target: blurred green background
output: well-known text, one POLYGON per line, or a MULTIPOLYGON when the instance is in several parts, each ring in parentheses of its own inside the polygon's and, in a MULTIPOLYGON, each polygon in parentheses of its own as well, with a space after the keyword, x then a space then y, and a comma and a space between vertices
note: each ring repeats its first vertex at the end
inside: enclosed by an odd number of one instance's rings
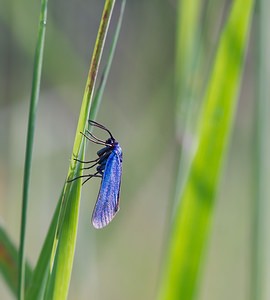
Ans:
MULTIPOLYGON (((120 37, 101 108, 96 120, 109 128, 121 144, 124 154, 120 212, 110 226, 97 232, 91 225, 91 215, 98 191, 100 181, 92 180, 83 188, 78 236, 69 299, 154 299, 160 278, 170 222, 176 158, 174 76, 176 29, 176 1, 128 1, 120 37)), ((34 266, 46 233, 66 176, 82 97, 91 56, 103 7, 103 1, 61 1, 49 1, 48 19, 40 102, 38 110, 33 159, 27 228, 26 251, 30 263, 34 266)), ((250 294, 251 266, 251 241, 253 220, 254 182, 255 71, 256 63, 254 45, 256 41, 253 33, 250 39, 237 114, 228 155, 223 174, 214 217, 213 228, 209 243, 199 291, 199 300, 248 299, 250 294)), ((0 208, 1 220, 13 240, 18 246, 25 145, 34 53, 39 13, 39 1, 21 2, 17 0, 0 1, 0 208)), ((208 50, 206 58, 210 59, 215 50, 220 27, 230 0, 211 4, 209 20, 211 31, 206 34, 204 42, 208 50)), ((0 284, 0 299, 13 299, 2 278, 0 284)), ((90 145, 86 157, 92 160, 98 148, 90 145)), ((116 4, 115 15, 119 13, 119 3, 116 4)), ((105 136, 96 131, 96 135, 105 136)), ((106 47, 105 56, 109 53, 106 47)))

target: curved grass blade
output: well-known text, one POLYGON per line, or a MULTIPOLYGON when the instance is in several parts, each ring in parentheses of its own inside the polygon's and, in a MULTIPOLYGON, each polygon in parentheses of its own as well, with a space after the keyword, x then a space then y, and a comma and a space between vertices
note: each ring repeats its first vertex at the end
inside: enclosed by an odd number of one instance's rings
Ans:
MULTIPOLYGON (((68 291, 72 268, 75 248, 78 222, 81 187, 81 180, 77 180, 70 183, 65 183, 60 209, 53 246, 50 265, 50 273, 46 288, 45 299, 66 299, 68 291)), ((77 165, 73 158, 78 156, 82 161, 84 158, 84 139, 80 132, 84 132, 86 128, 89 117, 90 108, 97 74, 110 21, 115 1, 107 0, 105 4, 99 29, 93 54, 85 90, 74 143, 73 152, 67 178, 70 179, 81 175, 82 171, 78 163, 77 165)))
MULTIPOLYGON (((16 296, 18 289, 18 277, 19 273, 18 264, 18 257, 19 257, 17 248, 14 244, 10 239, 4 228, 0 224, 0 271, 7 284, 12 292, 16 296)), ((27 289, 32 275, 32 270, 28 262, 26 260, 25 267, 25 283, 27 289)))
MULTIPOLYGON (((26 297, 27 300, 31 300, 44 299, 44 293, 45 287, 48 277, 49 265, 52 249, 56 228, 59 212, 61 200, 63 196, 63 190, 58 203, 58 205, 56 209, 45 241, 36 266, 34 272, 26 297)), ((126 1, 122 1, 121 11, 118 22, 117 28, 114 39, 111 49, 110 53, 110 57, 104 72, 105 76, 103 76, 92 103, 90 113, 90 119, 94 119, 98 110, 98 108, 102 98, 102 91, 101 87, 105 86, 107 76, 111 65, 111 60, 115 50, 115 43, 118 38, 119 30, 123 15, 123 8, 126 1)))
POLYGON ((29 188, 30 176, 32 157, 34 134, 36 114, 39 96, 41 76, 43 57, 45 38, 47 15, 47 0, 42 0, 41 2, 40 19, 37 43, 35 53, 32 87, 30 105, 28 124, 27 138, 26 151, 24 173, 23 191, 22 202, 21 225, 20 237, 19 258, 19 278, 18 295, 18 299, 24 299, 25 261, 25 237, 27 214, 29 188))
POLYGON ((195 298, 198 281, 198 275, 201 263, 203 251, 208 238, 215 196, 217 189, 223 160, 226 153, 227 145, 233 120, 242 73, 242 64, 245 52, 253 5, 253 0, 238 0, 233 2, 231 12, 221 36, 213 69, 205 95, 198 133, 198 143, 183 192, 179 197, 181 201, 176 212, 173 227, 166 268, 160 293, 160 299, 182 299, 189 300, 195 298))

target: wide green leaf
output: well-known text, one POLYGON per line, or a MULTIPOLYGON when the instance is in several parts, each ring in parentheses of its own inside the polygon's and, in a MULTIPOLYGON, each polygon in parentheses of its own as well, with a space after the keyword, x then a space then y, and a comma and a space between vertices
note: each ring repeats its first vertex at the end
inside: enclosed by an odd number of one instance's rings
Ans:
POLYGON ((179 204, 174 217, 172 232, 164 278, 160 295, 160 299, 193 299, 196 294, 199 273, 204 249, 208 239, 215 198, 218 186, 223 161, 226 153, 228 141, 234 117, 243 66, 243 59, 245 54, 253 5, 253 0, 237 0, 232 2, 232 7, 220 38, 216 56, 204 99, 197 134, 197 145, 188 176, 183 191, 179 197, 179 204))

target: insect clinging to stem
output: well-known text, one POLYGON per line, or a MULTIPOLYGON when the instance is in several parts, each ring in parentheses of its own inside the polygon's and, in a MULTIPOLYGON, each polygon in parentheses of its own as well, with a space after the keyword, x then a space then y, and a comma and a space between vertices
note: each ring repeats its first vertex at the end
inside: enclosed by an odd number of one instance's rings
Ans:
POLYGON ((109 224, 119 210, 121 178, 122 176, 122 149, 109 130, 103 125, 92 120, 89 120, 89 125, 99 128, 107 132, 110 137, 105 141, 98 138, 88 130, 83 134, 86 139, 96 144, 105 146, 97 152, 98 157, 94 160, 86 161, 82 161, 78 159, 74 159, 78 162, 91 165, 82 168, 88 170, 96 167, 96 172, 92 174, 82 175, 67 181, 70 182, 80 178, 86 178, 83 182, 83 184, 94 177, 101 177, 101 183, 98 195, 92 215, 92 224, 96 229, 102 228, 109 224))

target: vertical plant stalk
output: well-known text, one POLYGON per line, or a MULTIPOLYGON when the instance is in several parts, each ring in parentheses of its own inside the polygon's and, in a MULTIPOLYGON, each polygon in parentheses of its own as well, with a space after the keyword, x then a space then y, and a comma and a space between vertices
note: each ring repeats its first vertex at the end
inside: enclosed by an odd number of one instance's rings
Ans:
MULTIPOLYGON (((44 299, 44 295, 47 283, 49 271, 50 261, 52 254, 52 246, 54 242, 57 223, 59 216, 60 206, 62 202, 64 190, 63 190, 61 195, 55 212, 50 227, 36 266, 34 270, 30 285, 28 290, 26 299, 30 300, 35 299, 44 299)), ((90 119, 95 119, 102 96, 104 88, 109 71, 119 35, 120 27, 122 22, 125 4, 126 0, 123 0, 122 3, 117 25, 114 36, 113 41, 108 59, 100 84, 98 88, 91 104, 90 115, 90 119)), ((75 203, 79 200, 73 198, 69 200, 73 203, 75 203)), ((51 297, 52 293, 48 291, 51 297)), ((84 115, 79 117, 85 117, 84 115)), ((68 214, 68 208, 67 211, 68 214)))
POLYGON ((198 62, 197 62, 200 49, 199 44, 199 39, 201 27, 200 24, 200 16, 202 8, 202 1, 198 0, 183 1, 179 0, 177 13, 178 11, 176 34, 177 43, 176 44, 175 80, 176 102, 176 130, 177 142, 179 143, 177 151, 178 155, 177 174, 175 182, 175 192, 174 207, 178 202, 178 196, 183 187, 184 182, 187 175, 192 155, 194 151, 190 149, 194 148, 192 137, 192 107, 195 101, 197 100, 194 94, 194 80, 201 75, 198 70, 198 62))
MULTIPOLYGON (((81 179, 65 184, 59 212, 51 256, 50 263, 50 272, 46 286, 45 299, 65 299, 67 298, 72 269, 76 243, 81 189, 81 179)), ((103 50, 107 33, 109 26, 111 17, 115 2, 115 0, 106 0, 94 49, 91 62, 80 112, 72 154, 72 158, 70 164, 67 178, 70 179, 81 175, 82 171, 79 164, 74 161, 74 156, 83 160, 84 156, 85 140, 81 133, 85 131, 89 117, 90 109, 94 91, 95 84, 103 50)))
POLYGON ((241 79, 244 59, 253 9, 253 0, 238 0, 233 2, 229 17, 221 35, 212 72, 208 83, 201 113, 198 131, 198 143, 187 179, 182 192, 179 196, 179 204, 177 208, 173 225, 167 263, 159 296, 159 300, 172 299, 179 299, 192 300, 196 296, 204 250, 208 240, 215 199, 223 163, 225 157, 234 116, 241 79))
POLYGON ((95 119, 98 111, 107 81, 109 73, 112 63, 115 52, 115 51, 119 36, 123 18, 126 2, 126 0, 122 0, 119 17, 118 20, 114 36, 109 55, 107 63, 101 78, 99 85, 91 106, 90 117, 91 120, 95 119))
POLYGON ((269 117, 270 113, 269 96, 270 90, 268 82, 270 73, 269 63, 270 63, 268 54, 270 49, 269 45, 270 41, 268 31, 270 23, 268 13, 270 6, 269 1, 263 0, 259 0, 258 5, 259 17, 257 18, 258 40, 257 56, 258 58, 257 77, 258 100, 256 103, 257 108, 256 125, 256 155, 255 159, 256 165, 255 178, 254 178, 256 189, 254 203, 254 215, 255 223, 253 235, 253 266, 251 282, 251 299, 256 300, 264 300, 269 299, 270 292, 268 283, 266 279, 269 278, 270 273, 269 256, 269 247, 270 243, 269 234, 270 188, 269 184, 270 172, 270 162, 269 155, 270 151, 269 140, 269 134, 270 124, 269 117))
POLYGON ((29 114, 28 125, 27 137, 26 150, 24 171, 23 190, 22 202, 21 221, 20 239, 19 256, 19 268, 18 299, 23 300, 24 298, 25 270, 25 238, 27 215, 27 211, 29 191, 30 177, 32 157, 35 124, 37 107, 38 103, 40 88, 41 75, 45 40, 46 25, 47 17, 47 6, 48 0, 42 0, 41 4, 40 19, 39 27, 38 32, 38 38, 35 53, 33 76, 32 85, 29 114))
MULTIPOLYGON (((108 30, 113 9, 115 0, 107 0, 105 4, 100 25, 93 53, 85 89, 81 108, 80 115, 76 132, 71 161, 69 168, 68 174, 68 178, 71 178, 70 175, 73 174, 76 169, 76 162, 73 158, 78 156, 82 146, 82 142, 83 138, 81 132, 84 132, 87 125, 87 121, 89 117, 92 97, 93 97, 95 84, 98 70, 105 42, 106 36, 108 30)), ((57 224, 55 242, 53 248, 53 253, 52 257, 54 258, 57 246, 58 240, 61 230, 64 219, 65 212, 66 208, 66 204, 65 198, 68 191, 65 185, 63 199, 60 209, 60 212, 57 224)), ((72 183, 68 186, 70 187, 74 184, 72 183)), ((53 263, 53 258, 51 263, 53 263)))

